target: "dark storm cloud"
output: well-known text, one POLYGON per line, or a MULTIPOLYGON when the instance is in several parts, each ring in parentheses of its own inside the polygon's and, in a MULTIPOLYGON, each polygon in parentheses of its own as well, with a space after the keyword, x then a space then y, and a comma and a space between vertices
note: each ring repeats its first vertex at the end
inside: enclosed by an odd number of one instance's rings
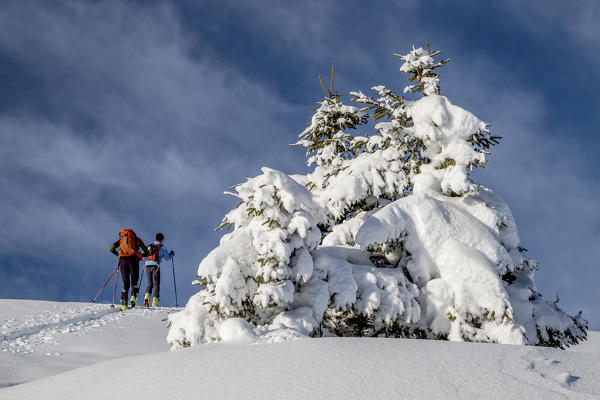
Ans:
POLYGON ((188 285, 201 258, 216 244, 220 234, 211 231, 235 201, 220 194, 228 186, 258 173, 263 164, 291 173, 306 171, 301 150, 287 148, 311 114, 307 109, 323 96, 316 74, 328 75, 331 64, 336 65, 336 88, 343 93, 385 83, 400 93, 406 82, 392 53, 429 41, 453 60, 441 72, 442 91, 455 103, 475 113, 505 139, 493 150, 488 167, 474 176, 505 198, 515 215, 523 245, 542 265, 535 282, 548 300, 558 291, 562 306, 572 313, 582 308, 596 330, 600 326, 596 265, 600 258, 599 173, 597 127, 600 123, 597 78, 593 75, 598 66, 598 6, 588 2, 569 7, 559 2, 450 3, 388 2, 377 7, 361 2, 237 2, 203 3, 183 1, 150 6, 143 2, 51 3, 6 3, 0 15, 0 75, 7 85, 0 93, 0 146, 1 236, 0 295, 81 300, 92 296, 111 270, 115 259, 105 250, 122 226, 131 225, 147 239, 158 230, 166 232, 167 244, 175 247, 183 295, 194 293, 188 285), (130 177, 120 171, 132 170, 130 177))

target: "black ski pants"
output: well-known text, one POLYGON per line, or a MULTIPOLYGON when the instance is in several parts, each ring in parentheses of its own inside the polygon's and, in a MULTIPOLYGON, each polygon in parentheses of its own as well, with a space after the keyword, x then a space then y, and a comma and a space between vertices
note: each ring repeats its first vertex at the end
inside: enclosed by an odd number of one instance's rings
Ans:
POLYGON ((145 293, 153 293, 153 297, 159 298, 160 286, 160 268, 157 266, 146 266, 147 288, 145 293))
POLYGON ((137 286, 139 277, 139 260, 137 256, 133 255, 132 256, 122 257, 119 258, 119 268, 122 278, 123 284, 122 295, 122 299, 127 300, 127 296, 130 286, 132 286, 132 296, 137 297, 139 290, 137 286))

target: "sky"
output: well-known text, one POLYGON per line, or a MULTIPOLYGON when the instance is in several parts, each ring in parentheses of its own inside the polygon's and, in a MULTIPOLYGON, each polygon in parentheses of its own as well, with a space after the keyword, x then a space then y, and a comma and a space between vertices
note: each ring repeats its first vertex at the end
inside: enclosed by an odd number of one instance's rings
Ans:
MULTIPOLYGON (((488 166, 472 175, 474 180, 495 190, 509 204, 517 222, 521 243, 540 264, 535 284, 546 299, 560 298, 560 307, 572 314, 582 310, 592 329, 600 330, 600 300, 598 264, 600 257, 600 162, 599 158, 600 90, 600 2, 516 1, 490 2, 403 1, 373 2, 349 1, 205 1, 3 1, 0 5, 0 255, 0 297, 87 301, 94 297, 118 262, 107 250, 123 227, 131 227, 148 243, 158 231, 164 233, 166 246, 177 254, 162 276, 161 303, 175 304, 172 269, 176 271, 178 300, 181 305, 197 290, 191 286, 199 261, 217 245, 222 233, 213 231, 237 200, 222 193, 232 186, 260 173, 260 167, 268 166, 290 174, 308 172, 304 150, 291 146, 312 115, 308 108, 324 97, 318 78, 336 65, 335 88, 342 94, 384 84, 399 92, 408 83, 393 52, 404 53, 427 42, 453 60, 439 70, 442 94, 491 125, 492 132, 504 138, 493 150, 488 166)), ((112 301, 110 292, 99 300, 112 301)))

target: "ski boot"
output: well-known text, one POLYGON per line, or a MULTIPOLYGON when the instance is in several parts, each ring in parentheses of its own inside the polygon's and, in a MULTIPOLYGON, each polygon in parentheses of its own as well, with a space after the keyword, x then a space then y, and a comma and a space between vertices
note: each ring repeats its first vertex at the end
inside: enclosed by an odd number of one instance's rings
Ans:
POLYGON ((122 310, 122 311, 127 309, 127 294, 126 292, 122 292, 121 297, 121 305, 120 310, 122 310))
POLYGON ((149 307, 149 305, 150 293, 145 293, 144 300, 144 307, 149 307))
POLYGON ((157 307, 159 302, 159 298, 157 297, 153 297, 152 302, 152 307, 157 307))
POLYGON ((133 286, 132 293, 130 300, 130 306, 131 308, 135 308, 137 301, 138 292, 138 288, 134 287, 133 286))

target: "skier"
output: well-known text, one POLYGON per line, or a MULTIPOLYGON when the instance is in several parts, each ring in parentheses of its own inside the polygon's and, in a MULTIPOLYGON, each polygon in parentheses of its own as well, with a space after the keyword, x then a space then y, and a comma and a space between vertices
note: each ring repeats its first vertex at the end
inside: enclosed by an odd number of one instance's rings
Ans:
POLYGON ((148 307, 151 294, 152 294, 152 307, 157 307, 159 302, 160 282, 160 263, 162 259, 167 260, 173 259, 174 251, 168 252, 167 248, 163 245, 164 235, 161 233, 157 233, 155 237, 156 240, 148 247, 149 256, 147 258, 145 264, 147 280, 147 287, 144 299, 144 306, 148 307))
POLYGON ((148 255, 146 247, 142 240, 138 238, 133 229, 125 228, 119 234, 120 239, 113 243, 108 250, 119 257, 119 269, 122 275, 123 287, 121 295, 121 310, 127 309, 127 298, 130 285, 132 286, 130 303, 131 308, 135 307, 139 290, 137 286, 139 275, 139 262, 143 257, 148 255))

